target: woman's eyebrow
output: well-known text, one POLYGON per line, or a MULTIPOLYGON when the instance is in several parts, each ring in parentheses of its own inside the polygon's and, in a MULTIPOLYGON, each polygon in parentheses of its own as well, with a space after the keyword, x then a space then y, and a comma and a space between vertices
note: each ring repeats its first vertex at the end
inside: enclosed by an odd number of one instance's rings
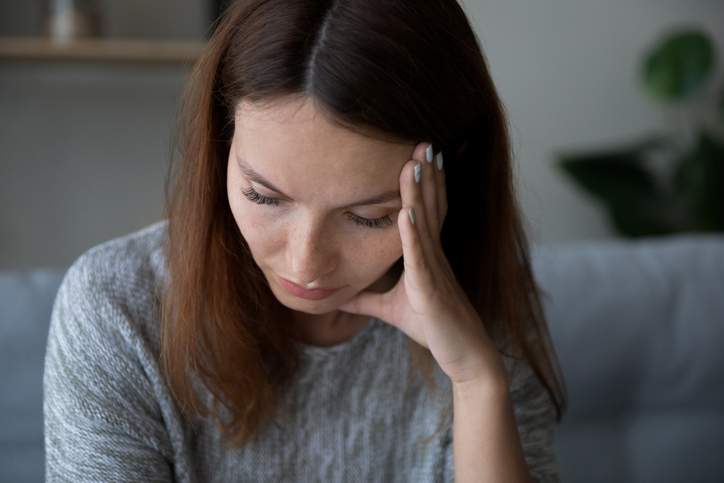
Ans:
POLYGON ((360 206, 380 204, 396 200, 401 199, 400 190, 395 190, 393 191, 389 191, 376 196, 347 205, 341 208, 350 208, 360 206))
POLYGON ((238 164, 243 173, 251 180, 283 196, 288 197, 280 190, 252 169, 246 166, 240 162, 238 164))
MULTIPOLYGON (((369 205, 380 204, 396 200, 401 199, 401 195, 399 190, 392 190, 373 197, 358 201, 341 207, 343 209, 369 205)), ((289 198, 289 197, 251 168, 241 163, 238 164, 243 173, 252 181, 257 183, 285 197, 289 198)))

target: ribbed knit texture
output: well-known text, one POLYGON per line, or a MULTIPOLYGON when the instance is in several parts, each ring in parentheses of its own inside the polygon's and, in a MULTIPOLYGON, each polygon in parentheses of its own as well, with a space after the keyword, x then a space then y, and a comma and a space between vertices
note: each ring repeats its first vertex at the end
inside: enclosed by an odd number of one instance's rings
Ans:
MULTIPOLYGON (((289 481, 360 482, 443 482, 454 481, 453 428, 424 446, 421 441, 434 434, 450 396, 450 381, 436 364, 434 375, 440 390, 431 398, 420 375, 406 391, 410 364, 405 334, 375 318, 350 341, 327 349, 299 343, 303 363, 299 377, 287 393, 281 409, 291 416, 282 429, 270 425, 253 441, 239 450, 226 449, 215 421, 183 418, 160 370, 160 292, 164 284, 164 251, 167 223, 161 222, 134 234, 103 244, 87 252, 70 268, 60 288, 53 311, 47 349, 44 382, 46 482, 266 482, 289 481)), ((519 365, 511 379, 511 391, 527 461, 536 482, 560 481, 553 446, 555 411, 550 399, 527 365, 519 365)), ((208 403, 212 397, 205 391, 201 398, 208 403)))

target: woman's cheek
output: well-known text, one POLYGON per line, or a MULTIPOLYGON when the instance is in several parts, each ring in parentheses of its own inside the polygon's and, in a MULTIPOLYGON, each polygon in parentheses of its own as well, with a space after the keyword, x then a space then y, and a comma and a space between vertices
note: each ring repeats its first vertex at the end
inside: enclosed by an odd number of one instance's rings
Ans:
POLYGON ((276 245, 282 241, 283 235, 283 229, 281 217, 272 215, 273 209, 269 209, 265 206, 254 206, 248 207, 249 203, 244 203, 242 199, 242 206, 237 205, 232 211, 237 224, 241 233, 255 257, 265 252, 272 250, 276 245))
POLYGON ((368 229, 371 233, 364 237, 358 237, 355 251, 361 259, 365 261, 365 265, 369 268, 371 272, 377 275, 384 271, 402 255, 402 245, 399 233, 395 226, 383 230, 377 229, 368 229))

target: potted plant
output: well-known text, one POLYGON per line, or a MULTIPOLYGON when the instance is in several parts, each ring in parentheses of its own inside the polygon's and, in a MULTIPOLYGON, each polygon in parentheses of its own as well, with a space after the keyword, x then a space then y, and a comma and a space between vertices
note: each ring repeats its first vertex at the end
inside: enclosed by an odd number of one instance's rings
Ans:
POLYGON ((642 70, 642 86, 653 97, 668 104, 681 125, 671 133, 653 136, 628 146, 608 151, 559 155, 557 165, 565 174, 605 205, 616 229, 623 235, 631 237, 662 235, 685 231, 724 231, 724 143, 721 136, 724 123, 724 88, 714 96, 706 89, 712 81, 716 57, 714 45, 704 32, 695 30, 681 30, 671 34, 646 55, 642 70))

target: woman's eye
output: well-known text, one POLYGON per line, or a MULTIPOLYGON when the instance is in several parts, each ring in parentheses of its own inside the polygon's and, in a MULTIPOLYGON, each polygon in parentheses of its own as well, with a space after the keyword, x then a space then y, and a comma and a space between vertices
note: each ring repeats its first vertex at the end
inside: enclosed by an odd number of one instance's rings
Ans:
MULTIPOLYGON (((389 216, 371 219, 362 217, 353 213, 349 213, 348 217, 358 225, 370 228, 386 228, 392 226, 394 223, 389 216)), ((242 191, 243 195, 248 199, 256 204, 278 206, 281 200, 277 198, 268 197, 259 193, 251 187, 242 191)))
POLYGON ((251 187, 241 192, 250 200, 255 203, 262 205, 269 205, 278 206, 280 201, 278 198, 271 198, 260 194, 255 190, 251 187))
POLYGON ((387 228, 393 225, 394 223, 389 216, 385 216, 380 218, 376 218, 372 219, 361 217, 353 213, 349 213, 349 218, 353 221, 359 225, 364 226, 370 228, 387 228))

